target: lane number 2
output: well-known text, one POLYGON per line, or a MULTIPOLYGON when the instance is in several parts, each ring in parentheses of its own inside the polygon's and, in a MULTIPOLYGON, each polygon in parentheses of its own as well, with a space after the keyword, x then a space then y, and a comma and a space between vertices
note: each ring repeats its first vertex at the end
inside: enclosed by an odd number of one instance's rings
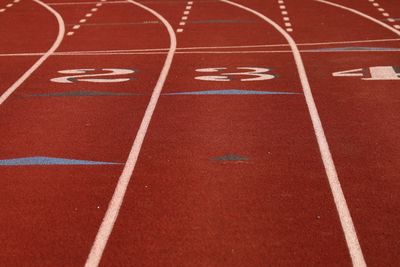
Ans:
POLYGON ((92 69, 80 69, 62 70, 57 72, 61 74, 66 74, 69 76, 64 76, 51 79, 52 82, 61 83, 73 83, 80 82, 103 83, 112 83, 125 82, 134 79, 133 77, 115 77, 118 76, 132 74, 136 72, 134 69, 124 69, 108 68, 104 68, 100 70, 92 69))
POLYGON ((224 72, 228 69, 225 67, 218 67, 214 68, 204 68, 196 69, 196 72, 205 73, 211 73, 214 75, 198 76, 194 78, 198 80, 209 81, 232 81, 234 78, 234 76, 238 76, 243 77, 239 81, 255 81, 270 80, 276 78, 276 75, 269 73, 271 70, 270 68, 252 67, 235 67, 239 71, 233 72, 224 72), (248 76, 247 78, 244 77, 248 76))
POLYGON ((400 80, 400 67, 388 66, 374 66, 374 67, 355 69, 343 71, 335 72, 332 75, 335 77, 363 77, 360 79, 365 80, 400 80))

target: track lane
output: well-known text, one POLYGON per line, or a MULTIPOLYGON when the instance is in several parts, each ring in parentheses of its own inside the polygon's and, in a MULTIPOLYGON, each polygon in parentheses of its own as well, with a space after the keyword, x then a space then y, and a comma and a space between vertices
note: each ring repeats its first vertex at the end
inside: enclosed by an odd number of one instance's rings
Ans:
MULTIPOLYGON (((292 55, 242 56, 222 55, 177 55, 165 88, 166 95, 162 97, 145 142, 134 174, 135 180, 128 189, 124 203, 100 265, 126 265, 132 262, 142 266, 167 265, 245 266, 282 264, 289 265, 309 264, 322 266, 332 262, 340 262, 344 267, 351 264, 327 182, 305 104, 303 96, 213 96, 167 95, 171 93, 191 93, 199 91, 231 89, 286 91, 301 93, 301 86, 298 77, 294 78, 289 74, 296 73, 292 55), (272 67, 281 78, 265 82, 255 82, 245 85, 237 80, 221 83, 209 83, 194 79, 196 68, 228 66, 230 71, 234 71, 236 66, 256 66, 272 67), (247 159, 230 162, 212 160, 233 153, 247 159), (295 208, 300 202, 302 209, 295 208), (303 169, 307 165, 307 174, 303 169)), ((284 39, 265 23, 255 23, 252 32, 261 33, 253 38, 271 37, 283 43, 284 39)), ((218 9, 212 2, 209 14, 214 18, 220 14, 217 10, 224 10, 223 15, 240 13, 236 9, 220 3, 218 9)), ((188 22, 179 42, 185 43, 201 31, 188 22)), ((227 42, 217 45, 233 45, 235 32, 225 32, 227 42)), ((190 18, 196 20, 196 8, 209 3, 195 3, 190 18)), ((162 4, 150 4, 163 14, 162 4)), ((214 36, 213 28, 204 34, 214 36)))
MULTIPOLYGON (((15 265, 70 266, 83 265, 85 261, 119 176, 150 97, 150 92, 157 80, 153 73, 159 73, 165 59, 165 55, 143 56, 110 56, 97 59, 90 57, 51 57, 11 96, 3 107, 0 122, 3 137, 1 141, 1 160, 28 157, 45 157, 106 162, 113 165, 68 165, 4 166, 0 167, 3 201, 1 205, 2 210, 1 221, 2 232, 1 239, 6 241, 0 261, 2 265, 15 265), (133 79, 121 84, 87 83, 57 84, 49 80, 61 76, 58 70, 90 68, 100 70, 104 68, 123 68, 136 70, 133 79)), ((123 13, 132 18, 142 15, 143 10, 130 5, 131 13, 123 13)), ((71 47, 74 42, 79 46, 79 39, 73 36, 65 40, 71 47)), ((162 37, 165 32, 160 31, 158 45, 163 48, 167 44, 162 37)), ((107 37, 115 41, 114 30, 108 29, 107 37)), ((121 42, 121 48, 133 48, 136 44, 134 39, 131 47, 121 42)), ((93 22, 102 22, 93 15, 93 22)), ((132 29, 131 35, 135 34, 137 29, 132 29)), ((148 40, 150 46, 153 40, 148 40)))

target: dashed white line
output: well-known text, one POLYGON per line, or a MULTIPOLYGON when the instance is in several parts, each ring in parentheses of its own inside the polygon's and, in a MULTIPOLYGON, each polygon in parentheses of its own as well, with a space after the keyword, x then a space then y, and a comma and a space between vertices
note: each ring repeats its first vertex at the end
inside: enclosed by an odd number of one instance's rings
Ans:
MULTIPOLYGON (((78 30, 81 26, 82 25, 79 25, 84 23, 88 20, 86 19, 89 18, 93 16, 93 13, 98 11, 98 7, 102 6, 102 3, 98 2, 94 8, 91 8, 91 13, 89 13, 85 14, 85 18, 79 20, 79 24, 74 25, 72 28, 74 30, 78 30)), ((67 36, 71 36, 74 35, 74 31, 69 31, 67 34, 67 36)), ((106 2, 106 0, 101 0, 101 2, 106 2)))
POLYGON ((20 2, 20 0, 14 0, 13 3, 10 3, 6 4, 6 6, 5 7, 0 9, 0 13, 4 12, 9 8, 13 7, 15 3, 16 4, 20 2))
MULTIPOLYGON (((192 8, 194 1, 188 1, 186 7, 185 5, 185 10, 183 11, 183 15, 180 22, 179 21, 179 26, 185 26, 186 24, 186 22, 184 21, 188 20, 188 17, 192 8)), ((183 31, 183 27, 181 27, 176 30, 177 33, 182 33, 183 31)))
MULTIPOLYGON (((384 8, 380 7, 380 4, 374 0, 369 0, 370 4, 371 2, 373 6, 376 7, 379 12, 381 12, 381 15, 387 18, 386 20, 389 22, 393 23, 396 21, 392 18, 390 18, 390 14, 387 12, 386 11, 384 8)), ((400 25, 392 25, 395 29, 399 29, 398 26, 400 25)))
POLYGON ((284 25, 286 29, 287 32, 293 32, 292 24, 289 22, 290 20, 288 13, 286 9, 285 1, 283 0, 278 0, 279 8, 281 9, 281 13, 283 17, 284 25))

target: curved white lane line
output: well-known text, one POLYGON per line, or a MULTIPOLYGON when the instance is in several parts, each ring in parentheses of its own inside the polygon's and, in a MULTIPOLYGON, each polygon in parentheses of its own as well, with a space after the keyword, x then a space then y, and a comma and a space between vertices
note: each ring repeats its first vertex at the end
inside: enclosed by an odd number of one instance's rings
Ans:
POLYGON ((331 2, 323 0, 314 0, 314 1, 322 3, 336 7, 341 9, 346 10, 353 13, 372 21, 391 31, 399 36, 400 36, 400 31, 381 21, 376 19, 357 10, 341 5, 331 2))
POLYGON ((276 23, 262 14, 254 10, 239 4, 226 0, 219 0, 252 13, 270 24, 278 31, 282 34, 289 44, 293 53, 294 58, 300 78, 303 90, 315 133, 325 170, 333 196, 340 220, 352 261, 353 266, 361 267, 366 265, 362 251, 359 243, 354 225, 346 201, 330 151, 329 147, 312 93, 309 83, 302 58, 296 43, 288 33, 276 23))
POLYGON ((58 35, 55 41, 49 50, 33 65, 13 84, 0 96, 0 105, 2 105, 12 93, 14 93, 24 81, 30 77, 35 70, 39 68, 42 63, 57 50, 63 39, 65 32, 65 25, 63 20, 59 13, 46 4, 38 0, 32 0, 42 6, 49 11, 56 17, 59 27, 58 35))
POLYGON ((122 173, 119 179, 113 195, 107 210, 97 234, 89 255, 88 256, 85 266, 90 267, 98 266, 107 243, 112 231, 120 210, 128 185, 133 173, 146 133, 156 106, 164 84, 168 75, 177 46, 176 36, 174 30, 167 20, 155 11, 139 3, 132 0, 127 0, 127 1, 144 9, 152 14, 160 20, 166 26, 170 39, 170 48, 165 62, 158 80, 151 97, 135 139, 122 173))

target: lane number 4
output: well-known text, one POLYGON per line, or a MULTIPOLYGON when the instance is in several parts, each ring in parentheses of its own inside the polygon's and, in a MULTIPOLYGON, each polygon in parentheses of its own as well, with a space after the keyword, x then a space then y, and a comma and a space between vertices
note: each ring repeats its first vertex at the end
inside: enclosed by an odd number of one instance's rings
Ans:
POLYGON ((390 66, 374 66, 374 67, 355 69, 343 71, 334 72, 332 75, 335 77, 363 77, 360 79, 365 80, 400 80, 400 67, 390 66))

